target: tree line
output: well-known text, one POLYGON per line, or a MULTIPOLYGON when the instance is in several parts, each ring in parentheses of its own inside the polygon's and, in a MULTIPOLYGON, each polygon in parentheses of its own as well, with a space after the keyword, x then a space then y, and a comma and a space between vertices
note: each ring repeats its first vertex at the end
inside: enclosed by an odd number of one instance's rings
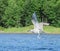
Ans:
POLYGON ((31 22, 31 18, 33 13, 36 12, 38 20, 41 21, 41 17, 45 15, 45 17, 49 18, 47 20, 48 23, 49 21, 50 25, 58 27, 60 27, 60 0, 0 0, 0 26, 7 28, 8 27, 21 27, 28 26, 32 24, 31 22))

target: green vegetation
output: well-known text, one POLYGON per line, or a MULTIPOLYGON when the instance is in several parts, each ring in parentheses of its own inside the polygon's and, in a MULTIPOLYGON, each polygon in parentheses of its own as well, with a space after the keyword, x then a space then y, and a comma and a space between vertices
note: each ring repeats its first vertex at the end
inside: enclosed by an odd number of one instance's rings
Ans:
POLYGON ((41 21, 41 17, 47 17, 47 22, 51 23, 50 24, 50 26, 44 26, 44 30, 45 32, 54 33, 60 33, 59 29, 60 31, 60 28, 56 28, 56 27, 60 27, 60 0, 0 0, 0 27, 1 25, 0 29, 0 33, 1 31, 8 32, 26 32, 34 27, 29 25, 32 25, 31 20, 31 19, 33 12, 36 12, 38 20, 41 21))
POLYGON ((59 34, 60 32, 60 28, 51 26, 44 26, 44 32, 49 33, 55 34, 59 34))
MULTIPOLYGON (((33 29, 33 25, 25 27, 14 28, 16 27, 8 28, 2 28, 1 26, 0 31, 3 33, 29 33, 29 30, 33 29)), ((44 32, 49 33, 57 34, 58 33, 59 35, 60 31, 60 28, 55 27, 51 26, 44 26, 44 32)))
POLYGON ((58 27, 60 27, 60 0, 0 0, 0 26, 7 28, 12 27, 23 27, 27 26, 32 25, 31 20, 31 19, 33 12, 36 12, 37 13, 37 17, 39 20, 40 22, 41 17, 48 17, 48 20, 47 20, 50 24, 50 25, 58 27))
POLYGON ((32 26, 26 26, 28 27, 23 27, 16 28, 14 27, 10 28, 6 28, 5 27, 4 32, 13 33, 28 33, 29 31, 30 30, 34 27, 32 26))

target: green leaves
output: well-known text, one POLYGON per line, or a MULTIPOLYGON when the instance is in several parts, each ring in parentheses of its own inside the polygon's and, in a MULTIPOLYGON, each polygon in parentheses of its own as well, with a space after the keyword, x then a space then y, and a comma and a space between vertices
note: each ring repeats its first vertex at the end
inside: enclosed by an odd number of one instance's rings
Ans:
POLYGON ((42 16, 41 15, 45 16, 43 17, 48 17, 48 21, 51 25, 56 26, 60 26, 60 0, 0 0, 0 26, 7 27, 20 27, 27 26, 33 24, 31 23, 31 19, 33 12, 36 12, 37 13, 37 17, 39 21, 40 21, 40 20, 42 16), (40 13, 41 12, 43 13, 40 13))

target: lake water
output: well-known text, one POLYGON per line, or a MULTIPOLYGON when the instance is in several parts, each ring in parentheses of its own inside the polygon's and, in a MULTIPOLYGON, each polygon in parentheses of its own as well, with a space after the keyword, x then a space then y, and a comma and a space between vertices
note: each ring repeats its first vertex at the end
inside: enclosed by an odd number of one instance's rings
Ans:
POLYGON ((54 35, 48 34, 50 35, 46 34, 42 34, 40 35, 40 39, 37 38, 37 34, 0 34, 0 51, 60 51, 60 35, 56 34, 58 35, 52 34, 54 35))

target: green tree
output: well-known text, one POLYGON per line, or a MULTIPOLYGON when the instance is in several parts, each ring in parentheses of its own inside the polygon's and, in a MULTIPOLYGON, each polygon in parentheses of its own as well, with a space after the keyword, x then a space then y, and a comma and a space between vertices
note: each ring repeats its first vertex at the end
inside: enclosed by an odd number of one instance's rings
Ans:
POLYGON ((6 8, 8 5, 7 0, 0 0, 0 26, 3 26, 3 23, 2 18, 4 14, 4 12, 6 8))

